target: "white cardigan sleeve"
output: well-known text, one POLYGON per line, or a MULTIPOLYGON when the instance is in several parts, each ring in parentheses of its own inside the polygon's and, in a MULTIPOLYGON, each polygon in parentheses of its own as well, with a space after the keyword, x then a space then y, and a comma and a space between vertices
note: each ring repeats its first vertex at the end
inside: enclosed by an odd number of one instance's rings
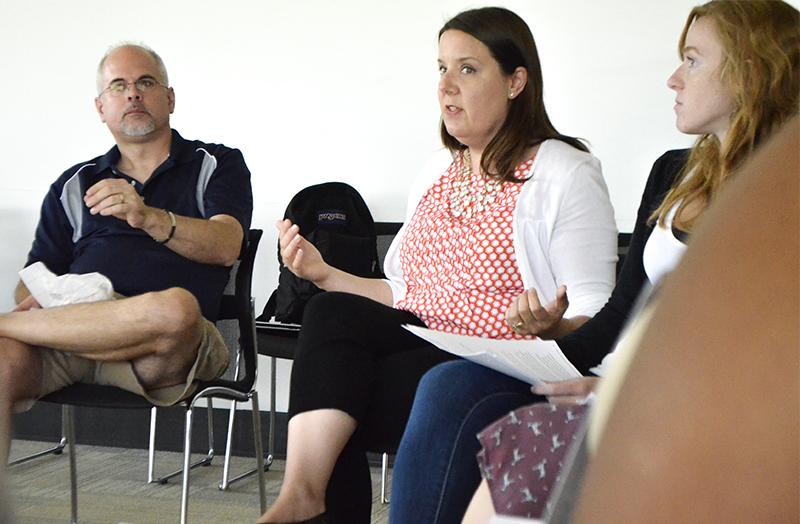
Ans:
POLYGON ((598 160, 592 155, 579 151, 560 141, 550 140, 542 144, 534 166, 533 175, 520 197, 515 214, 515 244, 519 266, 526 289, 535 288, 543 303, 553 301, 558 285, 565 284, 570 304, 565 317, 581 315, 593 316, 606 302, 614 286, 617 248, 617 231, 613 210, 598 160))

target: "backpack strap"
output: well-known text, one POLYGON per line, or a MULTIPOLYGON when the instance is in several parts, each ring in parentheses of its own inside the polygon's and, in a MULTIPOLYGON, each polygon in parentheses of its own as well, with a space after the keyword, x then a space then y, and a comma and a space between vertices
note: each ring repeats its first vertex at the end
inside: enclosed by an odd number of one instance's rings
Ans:
POLYGON ((255 320, 265 322, 270 321, 275 314, 276 308, 276 298, 277 290, 273 290, 262 312, 255 320))

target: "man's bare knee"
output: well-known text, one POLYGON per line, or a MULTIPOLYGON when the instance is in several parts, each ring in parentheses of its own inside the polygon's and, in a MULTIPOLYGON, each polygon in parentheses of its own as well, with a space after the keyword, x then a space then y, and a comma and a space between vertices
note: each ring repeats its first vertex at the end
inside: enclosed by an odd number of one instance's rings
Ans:
POLYGON ((155 337, 153 353, 134 360, 133 365, 135 373, 146 388, 162 387, 183 381, 197 356, 197 352, 202 338, 204 321, 197 301, 192 294, 181 288, 171 288, 160 292, 148 293, 137 298, 144 301, 143 306, 153 326, 155 337))
POLYGON ((158 334, 159 343, 155 345, 157 354, 174 354, 175 351, 193 354, 200 342, 203 331, 203 318, 196 298, 189 292, 182 288, 171 288, 160 292, 150 293, 144 296, 147 300, 146 308, 156 330, 158 334))

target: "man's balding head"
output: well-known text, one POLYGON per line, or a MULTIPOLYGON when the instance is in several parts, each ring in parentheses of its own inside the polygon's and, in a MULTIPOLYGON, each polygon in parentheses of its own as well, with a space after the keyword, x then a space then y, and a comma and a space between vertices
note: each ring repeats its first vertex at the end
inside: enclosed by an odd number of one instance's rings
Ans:
POLYGON ((100 94, 105 89, 103 68, 108 58, 117 51, 123 48, 133 48, 138 49, 147 54, 154 60, 160 78, 156 79, 165 86, 169 86, 168 74, 164 63, 161 57, 152 49, 144 44, 128 42, 123 42, 110 47, 101 59, 97 67, 96 80, 97 93, 100 94))

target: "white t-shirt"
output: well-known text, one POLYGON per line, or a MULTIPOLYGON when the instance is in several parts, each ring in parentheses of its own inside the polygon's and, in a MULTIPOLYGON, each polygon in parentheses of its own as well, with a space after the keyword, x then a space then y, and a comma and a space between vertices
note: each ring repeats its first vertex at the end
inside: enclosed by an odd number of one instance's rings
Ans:
POLYGON ((658 285, 664 277, 675 269, 682 257, 686 249, 686 244, 676 237, 672 228, 672 223, 678 206, 676 205, 670 210, 665 218, 665 226, 656 224, 646 243, 643 253, 643 265, 649 281, 652 286, 658 285))
MULTIPOLYGON (((652 289, 659 284, 663 278, 674 270, 680 261, 686 249, 686 244, 675 236, 672 227, 672 223, 678 206, 677 204, 666 214, 664 227, 657 223, 647 240, 643 253, 643 265, 652 289)), ((589 370, 600 377, 606 375, 616 357, 618 347, 623 346, 623 342, 629 335, 629 330, 624 330, 616 344, 614 350, 607 354, 599 365, 589 370)))

